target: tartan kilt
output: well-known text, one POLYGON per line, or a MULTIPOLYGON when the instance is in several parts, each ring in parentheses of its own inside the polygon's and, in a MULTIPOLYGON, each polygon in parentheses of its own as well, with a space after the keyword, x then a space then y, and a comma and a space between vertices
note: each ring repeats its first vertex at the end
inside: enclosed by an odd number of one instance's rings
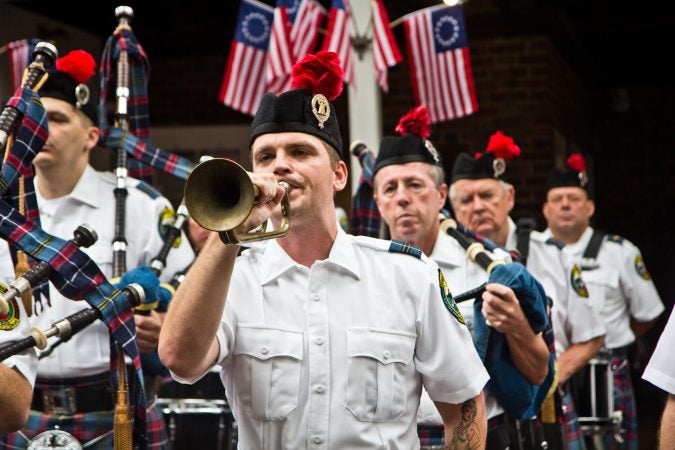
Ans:
POLYGON ((630 450, 638 450, 637 419, 637 414, 635 398, 631 379, 630 364, 625 356, 612 356, 613 379, 614 383, 613 389, 615 410, 622 410, 622 426, 624 443, 620 444, 615 441, 611 433, 607 433, 604 437, 605 444, 605 448, 609 450, 617 450, 621 449, 630 450))
POLYGON ((562 407, 563 411, 562 424, 564 431, 567 450, 586 450, 586 447, 584 439, 580 426, 572 397, 569 392, 564 392, 562 399, 562 407))
MULTIPOLYGON (((81 413, 70 416, 47 414, 31 410, 28 421, 20 431, 0 436, 0 448, 19 449, 25 449, 30 439, 45 431, 52 429, 58 426, 60 430, 70 433, 88 450, 108 450, 113 448, 113 429, 114 411, 109 411, 86 413, 81 413)), ((147 410, 148 448, 166 450, 171 449, 161 411, 154 405, 147 410)))

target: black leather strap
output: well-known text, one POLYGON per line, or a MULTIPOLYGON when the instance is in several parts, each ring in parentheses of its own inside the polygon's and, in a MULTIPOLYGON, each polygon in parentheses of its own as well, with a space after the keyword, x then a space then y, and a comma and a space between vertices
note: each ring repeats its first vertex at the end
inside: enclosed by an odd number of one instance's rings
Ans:
POLYGON ((114 409, 112 389, 108 386, 86 387, 64 387, 44 388, 35 387, 32 402, 31 409, 47 413, 58 413, 62 410, 65 410, 64 414, 85 413, 100 411, 110 411, 114 409))
POLYGON ((590 240, 583 254, 583 258, 588 259, 596 259, 599 252, 600 247, 603 241, 606 234, 604 232, 594 229, 590 240))

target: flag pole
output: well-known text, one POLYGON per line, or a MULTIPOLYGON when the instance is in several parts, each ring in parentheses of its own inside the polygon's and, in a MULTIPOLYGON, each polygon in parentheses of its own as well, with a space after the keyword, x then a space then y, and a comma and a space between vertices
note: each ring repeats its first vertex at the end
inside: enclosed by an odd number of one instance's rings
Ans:
MULTIPOLYGON (((349 142, 356 140, 362 141, 371 149, 376 152, 382 137, 381 93, 376 80, 371 39, 371 43, 363 52, 361 56, 353 58, 354 70, 354 81, 348 88, 349 118, 349 142)), ((368 25, 372 19, 371 1, 350 1, 349 4, 354 20, 350 21, 352 37, 361 37, 362 30, 354 30, 354 23, 364 26, 370 36, 365 36, 372 38, 372 26, 368 25)), ((351 195, 355 193, 358 187, 362 170, 358 159, 352 155, 350 159, 351 185, 351 195)))

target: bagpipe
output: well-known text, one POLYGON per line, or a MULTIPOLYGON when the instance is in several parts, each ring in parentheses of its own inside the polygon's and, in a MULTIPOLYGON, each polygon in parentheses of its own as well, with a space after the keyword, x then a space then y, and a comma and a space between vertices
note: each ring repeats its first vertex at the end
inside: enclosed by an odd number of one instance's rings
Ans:
MULTIPOLYGON (((39 261, 22 275, 18 277, 11 283, 7 292, 0 295, 0 314, 6 314, 9 308, 9 301, 16 297, 21 297, 30 293, 32 288, 34 288, 47 279, 53 270, 51 266, 45 261, 39 261)), ((85 224, 81 224, 74 232, 74 238, 69 241, 80 248, 86 248, 91 246, 97 241, 98 237, 94 229, 85 224)))
MULTIPOLYGON (((32 328, 30 336, 14 342, 0 348, 0 362, 33 347, 36 347, 41 350, 46 348, 48 338, 55 336, 65 340, 92 323, 102 318, 102 311, 97 307, 90 307, 82 310, 56 322, 47 330, 44 331, 36 328, 32 328)), ((134 283, 123 288, 121 291, 122 298, 116 300, 114 296, 108 297, 105 302, 126 302, 131 306, 136 306, 144 302, 144 292, 142 286, 134 283)), ((120 291, 115 291, 117 296, 120 291)))
MULTIPOLYGON (((0 149, 5 159, 11 156, 11 151, 13 138, 20 121, 27 112, 31 101, 46 79, 47 73, 47 67, 53 65, 58 55, 58 51, 53 44, 46 42, 38 42, 35 47, 33 54, 34 60, 26 69, 19 89, 3 109, 0 115, 0 149), (5 148, 9 150, 6 154, 5 148)), ((23 186, 23 175, 29 171, 25 164, 21 164, 20 160, 24 158, 20 156, 13 158, 14 164, 3 164, 2 171, 2 193, 13 194, 7 190, 17 181, 23 186)), ((9 292, 0 298, 0 314, 6 314, 9 310, 8 301, 15 296, 11 294, 17 289, 13 285, 9 292)), ((21 287, 21 295, 25 292, 26 279, 18 282, 21 287)))
POLYGON ((488 282, 457 297, 476 298, 474 305, 474 329, 472 335, 476 349, 491 376, 488 386, 508 414, 515 419, 529 419, 536 415, 544 399, 553 385, 555 376, 555 365, 554 354, 549 359, 549 370, 545 381, 539 386, 532 385, 516 368, 511 358, 505 336, 491 328, 491 324, 484 318, 481 311, 482 303, 481 295, 487 283, 499 283, 512 289, 534 333, 544 333, 551 326, 547 311, 547 300, 543 287, 527 270, 522 264, 510 262, 486 251, 483 243, 479 242, 459 231, 457 224, 453 219, 442 218, 441 223, 441 231, 453 237, 466 252, 468 259, 476 263, 488 273, 488 282))
MULTIPOLYGON (((47 42, 39 42, 35 47, 33 56, 34 60, 28 67, 22 80, 21 88, 38 91, 44 81, 47 67, 53 65, 58 56, 57 48, 52 44, 47 42)), ((0 149, 4 150, 20 119, 24 112, 20 110, 15 103, 11 102, 4 107, 0 117, 0 149)))

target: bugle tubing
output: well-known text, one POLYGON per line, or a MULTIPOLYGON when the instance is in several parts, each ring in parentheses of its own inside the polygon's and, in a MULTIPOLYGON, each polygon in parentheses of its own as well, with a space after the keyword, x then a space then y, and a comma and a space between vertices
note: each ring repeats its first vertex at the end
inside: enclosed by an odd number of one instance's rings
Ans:
POLYGON ((184 196, 185 204, 192 218, 201 226, 206 229, 218 232, 222 241, 227 244, 232 244, 277 238, 285 235, 290 226, 290 209, 289 198, 290 186, 285 182, 280 182, 286 191, 281 203, 281 224, 278 230, 266 231, 264 222, 260 231, 240 234, 233 231, 247 219, 255 204, 255 200, 258 194, 258 188, 253 183, 244 168, 232 160, 221 158, 214 158, 198 164, 190 174, 185 185, 184 196))

